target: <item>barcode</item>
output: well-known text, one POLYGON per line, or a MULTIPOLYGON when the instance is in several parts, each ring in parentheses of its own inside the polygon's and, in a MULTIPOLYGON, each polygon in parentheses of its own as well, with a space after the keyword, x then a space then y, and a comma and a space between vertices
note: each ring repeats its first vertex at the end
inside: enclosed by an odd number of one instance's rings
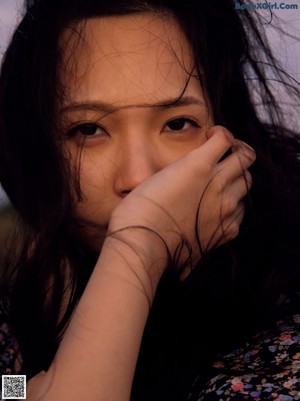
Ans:
POLYGON ((16 399, 26 399, 26 375, 2 375, 2 398, 3 400, 16 399))

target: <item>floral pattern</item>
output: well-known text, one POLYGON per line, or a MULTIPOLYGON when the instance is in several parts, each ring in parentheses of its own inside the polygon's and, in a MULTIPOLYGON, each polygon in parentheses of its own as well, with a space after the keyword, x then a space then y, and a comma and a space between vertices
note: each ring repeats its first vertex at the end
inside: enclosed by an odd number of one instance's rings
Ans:
MULTIPOLYGON (((277 322, 275 329, 260 333, 242 347, 238 348, 216 360, 213 364, 213 375, 203 386, 203 376, 199 376, 195 381, 186 401, 236 401, 249 400, 258 401, 262 400, 283 401, 300 401, 300 314, 291 316, 283 321, 277 322)), ((13 374, 18 372, 17 343, 9 327, 0 314, 0 374, 13 374)))
MULTIPOLYGON (((0 375, 4 375, 17 374, 20 367, 20 361, 18 361, 18 347, 16 339, 13 335, 12 331, 7 323, 4 319, 0 311, 0 375)), ((0 399, 2 399, 2 382, 0 379, 0 399)))
POLYGON ((252 400, 257 401, 262 400, 285 401, 300 400, 300 315, 294 315, 282 321, 277 322, 275 329, 263 332, 253 337, 250 342, 215 361, 213 365, 214 376, 203 386, 198 384, 204 378, 199 376, 195 381, 192 390, 187 399, 191 401, 227 401, 252 400))
POLYGON ((0 374, 14 374, 16 365, 17 357, 17 343, 8 325, 3 319, 2 315, 0 313, 0 374))

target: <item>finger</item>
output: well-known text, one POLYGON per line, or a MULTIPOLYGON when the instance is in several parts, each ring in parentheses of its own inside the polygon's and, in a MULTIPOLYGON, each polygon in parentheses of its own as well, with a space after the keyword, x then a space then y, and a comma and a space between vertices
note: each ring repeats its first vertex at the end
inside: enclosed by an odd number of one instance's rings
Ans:
POLYGON ((243 142, 239 141, 235 141, 234 150, 233 148, 233 153, 221 162, 220 162, 218 166, 218 170, 223 173, 225 179, 231 177, 231 182, 236 179, 243 175, 247 170, 255 161, 256 157, 255 151, 243 142))
POLYGON ((240 201, 231 216, 223 220, 221 224, 220 230, 219 233, 220 239, 218 243, 218 245, 224 244, 232 240, 238 236, 239 235, 240 227, 244 218, 245 212, 245 207, 244 202, 240 201))
POLYGON ((218 132, 222 131, 226 134, 229 135, 230 138, 234 140, 234 138, 231 132, 223 126, 219 125, 215 125, 208 129, 207 134, 206 132, 207 139, 209 139, 218 132))
POLYGON ((228 220, 225 235, 228 240, 231 240, 237 237, 239 233, 240 229, 240 227, 244 218, 245 212, 245 206, 243 201, 242 201, 240 202, 239 202, 232 216, 228 220))
POLYGON ((219 126, 214 126, 209 130, 207 134, 208 140, 200 147, 195 150, 197 158, 210 166, 215 166, 222 157, 233 145, 234 141, 234 137, 226 128, 219 126))
POLYGON ((250 190, 252 186, 252 177, 249 171, 247 170, 240 176, 230 185, 228 186, 229 187, 224 189, 225 193, 228 191, 228 196, 234 197, 235 198, 237 202, 239 202, 247 195, 250 190))
MULTIPOLYGON (((215 228, 211 233, 209 238, 203 249, 205 251, 211 250, 221 245, 226 243, 237 236, 239 233, 239 228, 241 224, 244 217, 245 209, 244 202, 241 201, 233 207, 230 214, 225 213, 224 216, 222 212, 221 213, 218 225, 215 228)), ((207 235, 207 233, 204 234, 207 235)))

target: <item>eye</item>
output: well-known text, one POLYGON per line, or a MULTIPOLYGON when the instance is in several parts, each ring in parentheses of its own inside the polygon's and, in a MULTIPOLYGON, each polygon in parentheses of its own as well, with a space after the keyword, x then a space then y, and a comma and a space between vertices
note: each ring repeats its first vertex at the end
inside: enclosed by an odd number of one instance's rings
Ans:
POLYGON ((84 123, 71 128, 68 132, 68 134, 73 137, 79 135, 83 136, 88 137, 96 136, 105 134, 106 132, 102 127, 96 124, 92 123, 84 123))
POLYGON ((195 121, 189 118, 181 117, 182 118, 177 118, 170 121, 164 126, 163 131, 169 131, 167 132, 174 131, 183 131, 188 129, 191 127, 195 127, 199 128, 200 127, 198 123, 195 121))

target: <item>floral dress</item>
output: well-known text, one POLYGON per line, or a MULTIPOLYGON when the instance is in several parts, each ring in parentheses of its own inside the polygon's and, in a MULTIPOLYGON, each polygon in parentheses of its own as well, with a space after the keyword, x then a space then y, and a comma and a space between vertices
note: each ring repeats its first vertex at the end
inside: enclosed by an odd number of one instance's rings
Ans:
POLYGON ((250 400, 257 401, 262 400, 285 401, 300 400, 300 315, 294 315, 282 321, 278 321, 274 329, 260 333, 243 346, 216 360, 213 366, 213 373, 204 385, 203 376, 199 376, 195 381, 192 389, 186 400, 191 401, 229 401, 250 400))
POLYGON ((12 332, 7 323, 0 312, 0 371, 1 375, 6 374, 14 374, 16 370, 17 360, 17 343, 12 333, 12 332))
MULTIPOLYGON (((249 400, 258 401, 262 400, 285 401, 300 400, 300 313, 287 318, 283 321, 278 321, 272 330, 262 332, 255 336, 243 346, 217 359, 213 365, 213 373, 209 378, 202 376, 197 377, 189 394, 185 401, 234 401, 249 400)), ((18 372, 17 344, 7 324, 0 313, 0 374, 13 374, 18 372)))

